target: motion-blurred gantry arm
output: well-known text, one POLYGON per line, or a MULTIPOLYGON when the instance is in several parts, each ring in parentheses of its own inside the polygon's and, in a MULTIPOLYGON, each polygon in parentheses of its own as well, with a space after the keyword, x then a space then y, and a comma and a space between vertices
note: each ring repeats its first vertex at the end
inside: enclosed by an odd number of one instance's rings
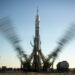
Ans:
POLYGON ((15 48, 15 50, 16 50, 18 55, 17 55, 20 60, 22 61, 22 57, 24 60, 27 60, 27 56, 22 49, 19 44, 20 41, 17 34, 16 33, 11 21, 9 17, 5 17, 1 19, 0 20, 0 30, 5 36, 12 44, 15 48))
POLYGON ((75 37, 75 25, 71 25, 71 27, 67 30, 65 34, 60 40, 58 43, 57 49, 56 47, 53 52, 50 54, 49 54, 47 59, 46 60, 48 63, 52 58, 52 62, 53 64, 55 60, 59 54, 60 51, 61 53, 61 51, 65 45, 75 37))

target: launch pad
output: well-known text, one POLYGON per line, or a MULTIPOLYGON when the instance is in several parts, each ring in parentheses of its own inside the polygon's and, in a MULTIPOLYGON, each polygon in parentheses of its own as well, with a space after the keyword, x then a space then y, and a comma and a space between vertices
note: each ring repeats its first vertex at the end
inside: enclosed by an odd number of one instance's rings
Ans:
POLYGON ((33 49, 32 54, 31 52, 30 56, 27 56, 27 53, 26 55, 20 46, 19 43, 20 42, 18 38, 14 32, 13 27, 12 28, 11 23, 9 19, 6 19, 4 22, 3 20, 5 19, 2 20, 3 22, 1 23, 0 24, 0 28, 4 35, 5 33, 6 36, 12 43, 15 48, 16 52, 17 50, 17 55, 21 63, 21 69, 23 69, 25 71, 33 71, 37 72, 42 71, 48 71, 53 69, 53 65, 59 53, 62 49, 66 43, 69 43, 67 42, 73 38, 75 34, 74 35, 75 30, 75 26, 70 27, 70 28, 66 33, 60 40, 58 43, 57 49, 56 47, 55 50, 50 54, 49 54, 47 58, 43 55, 41 47, 40 34, 39 30, 40 32, 40 21, 38 12, 38 8, 37 11, 35 22, 35 34, 34 41, 34 45, 32 45, 33 49))

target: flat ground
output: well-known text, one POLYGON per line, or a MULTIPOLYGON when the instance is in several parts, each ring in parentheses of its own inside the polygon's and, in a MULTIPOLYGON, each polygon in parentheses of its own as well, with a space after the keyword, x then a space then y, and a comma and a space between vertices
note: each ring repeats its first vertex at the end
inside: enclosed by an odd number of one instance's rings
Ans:
POLYGON ((26 73, 16 72, 18 73, 14 72, 15 73, 11 72, 13 73, 0 73, 0 75, 75 75, 75 73, 34 73, 32 72, 26 73))

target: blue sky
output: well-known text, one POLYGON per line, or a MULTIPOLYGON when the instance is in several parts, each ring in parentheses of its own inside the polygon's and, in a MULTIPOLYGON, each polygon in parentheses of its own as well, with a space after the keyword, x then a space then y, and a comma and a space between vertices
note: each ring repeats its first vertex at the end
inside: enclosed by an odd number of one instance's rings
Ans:
MULTIPOLYGON (((9 16, 11 18, 12 22, 15 27, 16 31, 18 35, 21 40, 20 44, 24 50, 28 55, 32 52, 33 48, 31 47, 30 42, 30 41, 34 42, 33 41, 35 30, 35 19, 37 6, 39 8, 40 24, 40 38, 42 43, 41 44, 41 48, 44 55, 46 56, 50 53, 57 47, 59 39, 61 38, 68 27, 73 23, 75 23, 75 1, 73 0, 0 0, 0 18, 2 18, 6 16, 9 16)), ((0 68, 3 64, 4 65, 8 67, 20 67, 20 63, 19 60, 16 55, 17 54, 14 49, 14 48, 9 40, 0 32, 0 68)), ((56 64, 60 61, 67 60, 69 62, 70 66, 70 67, 74 68, 75 66, 75 39, 74 39, 62 49, 62 51, 56 61, 54 65, 55 68, 56 66, 56 64)))

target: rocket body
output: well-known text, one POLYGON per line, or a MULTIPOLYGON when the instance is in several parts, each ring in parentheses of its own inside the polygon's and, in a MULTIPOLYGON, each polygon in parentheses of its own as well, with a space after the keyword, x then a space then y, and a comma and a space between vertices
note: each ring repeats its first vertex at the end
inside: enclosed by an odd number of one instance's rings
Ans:
POLYGON ((35 45, 38 51, 40 48, 40 35, 39 31, 40 25, 39 26, 40 21, 38 13, 38 9, 37 8, 37 13, 35 21, 35 45))

